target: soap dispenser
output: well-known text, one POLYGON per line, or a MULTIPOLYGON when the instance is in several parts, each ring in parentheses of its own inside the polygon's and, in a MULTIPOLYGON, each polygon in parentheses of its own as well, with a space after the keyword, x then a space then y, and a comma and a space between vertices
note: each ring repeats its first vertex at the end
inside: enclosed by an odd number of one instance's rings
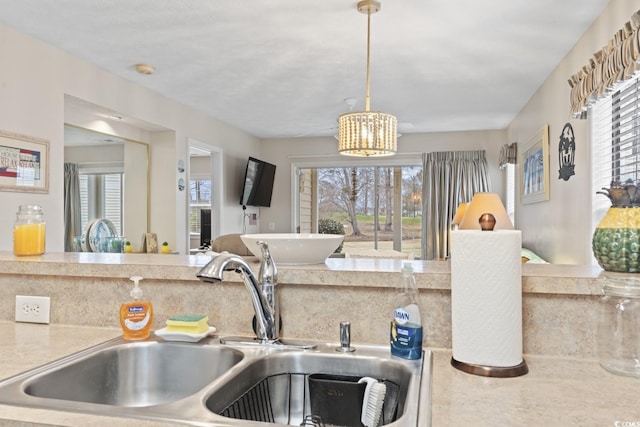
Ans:
POLYGON ((142 300, 143 292, 139 285, 139 281, 143 279, 141 276, 134 276, 129 279, 134 282, 134 286, 130 293, 133 300, 122 304, 120 308, 120 322, 123 332, 123 336, 125 340, 142 340, 150 337, 151 328, 153 321, 153 308, 151 302, 142 300))
POLYGON ((406 359, 421 359, 422 353, 423 331, 420 308, 418 304, 418 293, 412 266, 408 263, 404 263, 402 270, 402 287, 399 287, 396 295, 394 301, 390 332, 390 348, 392 356, 400 357, 406 359))

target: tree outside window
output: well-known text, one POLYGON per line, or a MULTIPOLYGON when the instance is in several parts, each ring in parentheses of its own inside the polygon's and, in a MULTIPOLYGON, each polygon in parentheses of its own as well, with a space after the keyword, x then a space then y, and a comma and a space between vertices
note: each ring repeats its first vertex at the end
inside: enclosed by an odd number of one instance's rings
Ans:
POLYGON ((345 253, 351 248, 398 249, 399 242, 404 252, 420 256, 422 204, 422 166, 368 166, 366 167, 331 167, 312 169, 317 180, 314 181, 317 192, 313 191, 308 192, 314 196, 308 199, 300 197, 300 210, 317 212, 317 219, 330 219, 340 222, 345 228, 345 253), (401 218, 393 218, 397 214, 401 218))

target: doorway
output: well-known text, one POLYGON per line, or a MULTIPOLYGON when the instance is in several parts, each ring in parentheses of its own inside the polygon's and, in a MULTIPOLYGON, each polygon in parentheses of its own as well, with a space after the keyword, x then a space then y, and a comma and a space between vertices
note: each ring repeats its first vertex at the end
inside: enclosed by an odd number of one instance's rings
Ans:
POLYGON ((222 222, 223 178, 223 169, 222 165, 223 153, 222 149, 194 139, 188 138, 189 159, 188 166, 187 225, 186 235, 189 253, 196 253, 207 249, 206 244, 220 235, 222 222))

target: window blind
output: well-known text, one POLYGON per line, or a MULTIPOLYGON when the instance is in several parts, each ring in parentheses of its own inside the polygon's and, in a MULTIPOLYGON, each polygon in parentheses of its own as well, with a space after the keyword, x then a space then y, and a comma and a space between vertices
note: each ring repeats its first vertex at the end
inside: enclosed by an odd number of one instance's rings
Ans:
POLYGON ((110 220, 114 225, 119 235, 122 235, 123 225, 123 173, 113 173, 101 174, 97 173, 87 174, 81 172, 79 176, 80 186, 81 214, 82 227, 83 233, 87 231, 87 227, 92 220, 99 218, 104 218, 110 220))
POLYGON ((122 235, 122 210, 123 201, 122 180, 122 174, 104 174, 103 177, 103 192, 102 194, 104 206, 104 215, 103 217, 111 221, 120 235, 122 235))
POLYGON ((82 234, 86 233, 86 230, 89 219, 89 175, 79 174, 80 190, 81 216, 81 224, 82 234))
POLYGON ((592 224, 594 229, 610 205, 610 201, 606 196, 594 194, 603 188, 608 188, 613 184, 623 184, 630 182, 637 184, 640 179, 640 79, 636 77, 616 87, 612 93, 592 106, 591 130, 592 138, 592 224))

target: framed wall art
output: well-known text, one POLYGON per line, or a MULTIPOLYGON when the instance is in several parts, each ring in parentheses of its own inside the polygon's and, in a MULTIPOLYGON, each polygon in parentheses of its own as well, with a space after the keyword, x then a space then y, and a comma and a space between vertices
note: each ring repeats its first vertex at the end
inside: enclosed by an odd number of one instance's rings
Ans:
POLYGON ((49 187, 49 141, 42 139, 8 132, 0 130, 0 191, 48 193, 49 187))
POLYGON ((158 247, 157 234, 155 233, 146 233, 145 238, 145 252, 148 253, 158 253, 158 247))
POLYGON ((523 204, 535 203, 549 200, 549 148, 548 125, 544 125, 543 129, 536 133, 528 142, 524 144, 520 156, 520 168, 521 172, 520 176, 521 200, 523 204))
POLYGON ((563 128, 562 132, 560 136, 560 141, 558 147, 558 160, 560 168, 559 171, 559 179, 562 179, 567 182, 571 176, 575 175, 575 154, 576 148, 574 132, 571 123, 566 123, 563 128))

